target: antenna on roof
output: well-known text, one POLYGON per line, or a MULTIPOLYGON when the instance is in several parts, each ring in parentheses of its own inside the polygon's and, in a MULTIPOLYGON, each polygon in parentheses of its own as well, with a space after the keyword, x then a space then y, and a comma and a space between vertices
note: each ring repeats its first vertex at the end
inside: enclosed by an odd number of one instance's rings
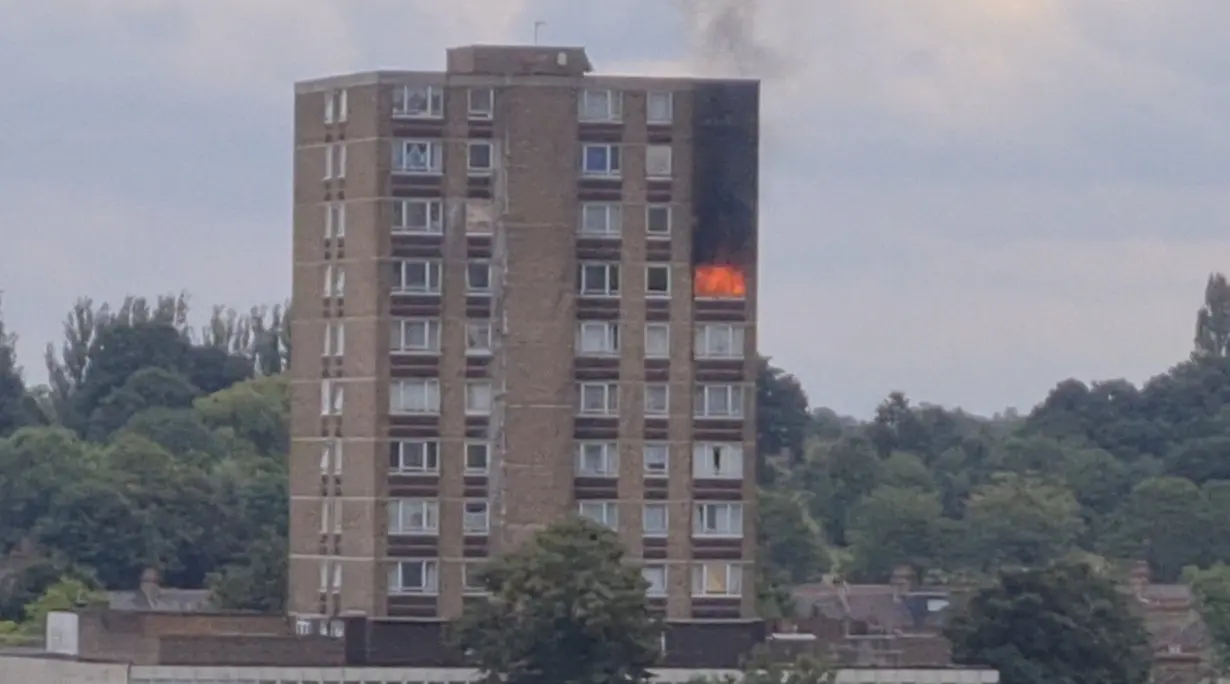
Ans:
POLYGON ((538 20, 533 23, 534 35, 534 45, 539 45, 539 34, 542 27, 546 25, 546 21, 542 20, 538 20))

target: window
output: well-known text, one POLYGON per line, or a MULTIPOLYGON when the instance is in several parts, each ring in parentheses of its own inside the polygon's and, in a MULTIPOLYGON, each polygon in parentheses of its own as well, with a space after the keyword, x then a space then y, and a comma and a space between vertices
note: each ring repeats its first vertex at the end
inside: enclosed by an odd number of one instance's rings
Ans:
POLYGON ((494 90, 491 88, 470 88, 467 93, 468 105, 468 119, 492 119, 494 111, 494 90))
POLYGON ((596 477, 616 477, 618 473, 618 444, 614 442, 582 442, 577 445, 576 456, 576 471, 579 476, 596 477))
POLYGON ((439 460, 439 443, 434 440, 398 440, 390 443, 390 471, 400 473, 433 473, 438 472, 439 460))
POLYGON ((390 568, 388 594, 424 594, 433 595, 437 592, 438 582, 438 562, 434 560, 411 560, 396 563, 390 568))
POLYGON ((614 501, 582 501, 579 505, 579 516, 613 529, 618 529, 618 503, 614 501))
POLYGON ((663 416, 668 414, 669 410, 669 385, 662 383, 645 384, 644 393, 644 414, 647 416, 663 416))
POLYGON ((491 354, 491 342, 492 328, 490 320, 472 320, 466 322, 466 356, 485 356, 491 354))
POLYGON ((669 325, 661 323, 647 323, 645 329, 645 358, 669 358, 669 325))
POLYGON ((696 326, 695 332, 694 349, 695 359, 740 359, 744 357, 744 326, 727 323, 709 323, 696 326))
POLYGON ((427 140, 409 140, 394 141, 393 173, 422 174, 438 174, 442 173, 443 147, 439 141, 427 140))
POLYGON ((344 332, 345 328, 343 322, 326 322, 325 327, 325 335, 323 351, 322 355, 328 357, 340 357, 344 355, 344 332))
POLYGON ((668 475, 669 455, 669 445, 665 443, 644 443, 642 456, 644 474, 648 477, 664 477, 668 475))
POLYGON ((401 118, 441 118, 443 114, 444 97, 442 89, 436 86, 404 86, 394 89, 393 116, 401 118))
POLYGON ((668 509, 667 504, 661 503, 648 503, 643 505, 643 513, 642 517, 643 525, 643 536, 656 537, 666 536, 668 529, 668 509))
POLYGON ((390 351, 395 354, 438 353, 440 349, 440 340, 441 322, 437 319, 401 319, 393 321, 390 345, 390 351))
POLYGON ((439 412, 439 383, 437 379, 429 378, 394 379, 390 385, 390 412, 394 414, 433 414, 439 412))
POLYGON ((333 143, 325 146, 325 180, 336 179, 343 179, 346 174, 346 145, 343 143, 333 143))
POLYGON ((324 297, 343 297, 345 288, 345 271, 342 266, 326 265, 324 275, 324 297))
POLYGON ((589 122, 619 122, 622 118, 622 93, 618 91, 606 90, 594 90, 586 89, 581 92, 579 100, 579 120, 589 122))
POLYGON ((697 478, 720 479, 743 479, 743 460, 742 445, 737 443, 698 443, 693 446, 693 476, 697 478))
POLYGON ((463 514, 463 534, 482 535, 489 533, 489 506, 486 500, 469 500, 464 503, 463 514))
POLYGON ((580 356, 604 356, 619 355, 619 324, 614 322, 600 321, 582 321, 578 326, 576 347, 580 356))
POLYGON ((439 294, 441 290, 441 265, 439 261, 433 260, 402 260, 394 262, 394 269, 393 292, 404 294, 439 294))
POLYGON ((328 239, 341 238, 345 236, 346 221, 345 206, 344 202, 330 202, 325 205, 325 237, 328 239))
POLYGON ((483 564, 479 562, 465 562, 462 567, 463 581, 463 593, 470 595, 481 594, 486 593, 486 588, 483 582, 483 564))
POLYGON ((647 93, 646 103, 647 124, 670 124, 673 120, 673 93, 666 91, 652 91, 647 93))
POLYGON ((593 382, 579 384, 579 412, 583 415, 612 416, 618 414, 618 383, 602 383, 593 382))
POLYGON ((493 220, 494 208, 492 200, 486 199, 467 199, 465 203, 465 231, 467 235, 491 235, 493 231, 493 220))
POLYGON ((670 269, 669 265, 654 264, 646 266, 646 295, 653 297, 669 297, 670 293, 670 269))
POLYGON ((342 467, 343 449, 341 441, 333 440, 329 440, 323 443, 320 466, 322 475, 340 475, 342 472, 342 467))
POLYGON ((723 562, 708 562, 692 565, 692 595, 699 597, 741 597, 742 571, 741 566, 735 563, 723 562))
POLYGON ((493 168, 493 147, 491 143, 486 141, 478 142, 468 142, 467 151, 467 169, 471 175, 482 175, 490 173, 493 168))
POLYGON ((701 418, 742 418, 744 401, 742 385, 712 384, 710 385, 698 385, 695 390, 694 403, 694 416, 701 418))
POLYGON ((492 387, 489 381, 471 381, 466 383, 465 404, 466 415, 489 415, 491 410, 492 396, 492 387))
POLYGON ((693 517, 693 536, 702 537, 743 537, 743 503, 701 503, 695 505, 693 517))
POLYGON ((619 265, 615 263, 583 262, 578 267, 578 277, 580 294, 584 296, 619 296, 619 265))
POLYGON ((646 206, 646 228, 647 232, 650 237, 669 237, 671 232, 672 218, 672 213, 671 206, 667 204, 651 204, 646 206))
POLYGON ((324 123, 328 124, 337 123, 344 123, 348 117, 348 102, 347 91, 343 89, 325 92, 325 102, 324 123))
POLYGON ((670 178, 672 174, 672 148, 668 145, 649 145, 646 149, 646 173, 649 178, 670 178))
POLYGON ((416 199, 408 199, 393 201, 393 221, 392 230, 396 233, 425 233, 438 234, 442 232, 442 202, 438 200, 416 199))
POLYGON ((583 203, 581 207, 581 223, 579 232, 584 236, 615 237, 621 235, 622 223, 622 206, 615 203, 583 203))
POLYGON ((582 169, 583 175, 601 177, 619 177, 621 170, 621 147, 616 144, 585 144, 582 148, 582 169))
POLYGON ((336 593, 341 590, 342 580, 342 567, 340 561, 335 561, 330 564, 328 561, 320 563, 320 593, 336 593))
POLYGON ((437 500, 421 499, 393 499, 388 502, 389 527, 388 532, 392 535, 403 535, 434 534, 438 533, 439 513, 439 504, 437 500))
POLYGON ((343 530, 342 501, 333 497, 332 499, 322 499, 321 534, 340 534, 343 530))
POLYGON ((327 379, 322 381, 321 386, 321 414, 326 416, 333 415, 341 415, 343 411, 344 401, 344 388, 340 381, 327 379))
POLYGON ((665 565, 647 565, 642 568, 642 576, 647 585, 646 592, 646 596, 653 597, 661 597, 667 595, 667 570, 665 565))
POLYGON ((489 262, 485 261, 472 261, 467 263, 466 272, 467 294, 487 294, 491 292, 492 285, 491 266, 489 262))
POLYGON ((472 475, 481 475, 488 473, 489 463, 489 458, 490 444, 483 442, 467 442, 465 446, 465 459, 464 468, 465 474, 472 475))

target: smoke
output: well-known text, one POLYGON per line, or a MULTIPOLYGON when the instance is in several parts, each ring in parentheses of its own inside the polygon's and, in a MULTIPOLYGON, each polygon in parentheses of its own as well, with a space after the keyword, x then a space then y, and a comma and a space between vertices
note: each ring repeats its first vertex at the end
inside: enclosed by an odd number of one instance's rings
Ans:
POLYGON ((764 15, 764 0, 680 0, 689 34, 691 62, 708 76, 728 76, 768 79, 784 76, 788 63, 778 51, 756 34, 756 20, 764 15))

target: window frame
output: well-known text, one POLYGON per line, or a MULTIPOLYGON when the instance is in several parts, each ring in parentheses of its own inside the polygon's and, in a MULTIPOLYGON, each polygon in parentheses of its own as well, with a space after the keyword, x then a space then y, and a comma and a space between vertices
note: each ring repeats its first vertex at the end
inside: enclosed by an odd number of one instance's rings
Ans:
POLYGON ((645 167, 647 180, 667 180, 673 178, 673 147, 668 144, 648 144, 646 148, 645 167), (655 170, 654 166, 659 164, 663 165, 664 169, 655 170))
POLYGON ((574 465, 576 476, 581 477, 604 478, 617 478, 619 474, 619 446, 617 441, 605 441, 588 440, 576 442, 575 453, 574 465), (599 449, 597 454, 601 463, 600 468, 591 470, 587 466, 587 457, 592 455, 591 449, 599 449))
POLYGON ((401 559, 394 562, 390 570, 389 585, 387 590, 390 595, 422 595, 431 596, 438 595, 439 587, 439 561, 435 559, 401 559), (405 583, 405 566, 418 565, 423 582, 416 587, 407 587, 405 583))
POLYGON ((673 91, 665 90, 652 90, 646 92, 646 123, 651 126, 664 125, 670 125, 674 123, 674 105, 673 91), (654 109, 653 105, 655 96, 661 97, 665 95, 665 118, 654 116, 654 109))
POLYGON ((440 528, 440 503, 438 499, 414 497, 390 499, 386 508, 387 512, 388 525, 387 532, 389 536, 438 536, 440 528), (405 520, 407 515, 415 516, 416 512, 423 520, 423 526, 406 525, 405 520), (407 511, 406 508, 418 508, 418 511, 407 511))
POLYGON ((578 502, 578 515, 591 521, 609 528, 613 530, 618 530, 619 520, 619 504, 618 500, 583 500, 578 502), (600 520, 586 514, 587 508, 592 508, 600 505, 601 511, 600 520))
POLYGON ((717 442, 708 441, 693 443, 693 479, 728 480, 742 480, 744 476, 745 458, 743 444, 739 442, 717 442), (720 461, 729 459, 733 464, 730 468, 722 467, 716 469, 704 466, 715 451, 720 461))
POLYGON ((745 358, 746 326, 734 323, 700 323, 695 326, 694 331, 693 347, 695 359, 708 359, 739 360, 745 358), (712 351, 711 339, 716 332, 723 333, 729 340, 729 353, 716 353, 712 351))
POLYGON ((491 261, 484 259, 473 260, 467 261, 465 274, 466 286, 466 294, 472 296, 490 296, 493 291, 493 270, 491 261), (486 285, 475 285, 475 275, 482 272, 485 266, 485 271, 486 285))
POLYGON ((670 464, 670 443, 663 441, 649 441, 642 444, 642 469, 644 477, 651 478, 665 478, 669 477, 670 464), (663 456, 662 460, 662 464, 660 469, 650 467, 650 459, 645 457, 650 453, 650 449, 660 449, 663 456))
POLYGON ((438 355, 440 351, 442 321, 437 318, 397 318, 392 321, 393 328, 390 332, 390 355, 438 355), (406 331, 411 327, 420 324, 424 327, 425 346, 412 346, 407 343, 409 336, 406 331))
POLYGON ((466 321, 465 334, 465 354, 469 357, 486 357, 492 355, 492 322, 488 319, 471 319, 466 321), (472 343, 475 339, 483 342, 481 346, 472 343), (472 335, 472 333, 480 333, 479 337, 472 335), (481 334, 485 329, 485 336, 481 334))
POLYGON ((326 535, 337 535, 343 533, 344 527, 344 518, 343 503, 341 499, 333 497, 321 499, 321 518, 320 533, 326 535))
POLYGON ((669 415, 670 411, 670 387, 669 383, 648 382, 644 384, 643 399, 643 415, 647 417, 664 417, 669 415), (654 408, 651 412, 650 405, 650 400, 651 390, 656 391, 661 390, 662 396, 662 405, 660 409, 654 408))
POLYGON ((740 420, 745 419, 746 385, 739 383, 704 383, 695 385, 693 413, 693 417, 699 419, 740 420), (710 406, 710 392, 726 392, 727 405, 729 409, 725 412, 714 412, 710 406))
POLYGON ((463 462, 463 470, 465 475, 484 475, 488 474, 490 469, 491 447, 491 443, 483 441, 471 440, 464 443, 463 462), (471 467, 471 449, 477 447, 482 447, 484 464, 482 469, 479 469, 471 467))
POLYGON ((466 416, 490 416, 494 400, 494 390, 493 385, 490 380, 467 380, 465 386, 464 408, 466 416), (486 395, 486 408, 476 407, 472 402, 472 398, 482 395, 477 391, 481 389, 485 389, 486 395))
POLYGON ((495 166, 495 147, 494 143, 488 140, 473 140, 467 141, 466 152, 466 161, 467 175, 472 176, 483 176, 490 175, 494 172, 495 166), (475 149, 484 147, 487 149, 487 166, 475 166, 473 154, 475 149))
POLYGON ((320 465, 321 473, 326 476, 335 475, 341 475, 343 471, 344 455, 343 441, 339 438, 331 438, 322 441, 322 451, 320 465))
POLYGON ((728 561, 704 561, 693 564, 691 569, 690 586, 690 593, 693 598, 738 598, 743 596, 743 567, 740 563, 728 561), (726 576, 723 582, 726 591, 721 593, 711 592, 707 589, 711 583, 708 581, 710 572, 720 567, 726 576))
POLYGON ((622 283, 620 263, 604 261, 580 261, 578 265, 577 285, 578 295, 584 297, 619 298, 622 283), (603 274, 601 288, 588 288, 589 280, 589 269, 601 268, 603 274))
POLYGON ((320 562, 320 593, 327 593, 336 594, 341 591, 342 583, 342 564, 340 560, 325 560, 320 562))
POLYGON ((643 504, 642 513, 642 536, 650 538, 663 538, 668 535, 670 527, 670 519, 669 504, 661 502, 648 502, 643 504), (651 509, 656 511, 660 510, 662 523, 660 529, 650 529, 648 524, 649 518, 648 513, 651 509))
POLYGON ((444 118, 445 98, 444 88, 437 85, 402 85, 394 88, 391 117, 395 119, 422 119, 437 120, 444 118), (425 109, 419 112, 410 111, 407 106, 409 102, 409 94, 414 91, 420 91, 425 103, 425 109), (403 107, 398 109, 400 103, 403 107))
POLYGON ((669 299, 672 294, 672 274, 670 264, 653 263, 645 265, 645 295, 647 298, 662 299, 669 299), (650 285, 651 273, 665 273, 665 290, 661 291, 650 289, 650 285))
POLYGON ((480 573, 473 573, 472 568, 485 566, 485 562, 479 561, 468 560, 462 562, 462 589, 463 595, 472 596, 486 595, 488 593, 484 585, 480 582, 476 585, 471 584, 471 581, 481 578, 480 573))
POLYGON ((491 87, 472 87, 467 89, 467 120, 492 120, 494 117, 495 99, 495 89, 491 87), (485 93, 486 97, 486 109, 475 108, 475 93, 485 93))
POLYGON ((322 357, 329 358, 339 358, 345 356, 345 322, 340 320, 338 321, 325 321, 325 337, 322 352, 322 357))
POLYGON ((346 229, 346 202, 338 200, 324 203, 325 209, 325 239, 340 239, 345 237, 346 229))
POLYGON ((666 203, 648 203, 645 208, 646 234, 649 239, 661 240, 670 238, 673 230, 673 205, 666 203), (653 217, 655 211, 663 212, 665 216, 665 230, 659 231, 652 228, 654 224, 653 217))
POLYGON ((581 90, 578 97, 578 121, 585 123, 618 123, 623 121, 623 106, 624 100, 623 91, 614 89, 586 88, 581 90), (603 96, 606 100, 605 113, 601 115, 591 115, 590 98, 603 96))
POLYGON ((320 398, 321 416, 341 416, 344 412, 344 382, 338 378, 327 378, 321 380, 321 391, 320 398))
POLYGON ((622 146, 618 143, 583 143, 581 147, 581 172, 584 177, 591 178, 603 178, 616 179, 622 176, 622 146), (589 164, 590 158, 590 150, 604 149, 604 163, 599 168, 591 169, 589 164))
POLYGON ((343 265, 337 264, 326 264, 324 270, 324 298, 343 298, 345 291, 345 269, 343 265))
POLYGON ((617 202, 582 202, 580 206, 580 213, 578 231, 579 235, 589 238, 617 239, 622 236, 623 218, 623 205, 617 202), (590 230, 590 211, 602 211, 602 230, 590 230))
POLYGON ((347 88, 330 90, 324 93, 325 99, 325 108, 323 122, 327 125, 345 123, 348 118, 348 101, 347 88))
POLYGON ((587 320, 578 322, 576 336, 576 357, 593 357, 606 358, 620 356, 620 326, 618 322, 612 321, 596 321, 587 320), (603 342, 600 349, 589 348, 586 344, 586 340, 591 338, 587 336, 587 331, 595 335, 595 330, 600 330, 603 342))
POLYGON ((427 295, 438 295, 442 294, 443 270, 443 265, 440 259, 408 258, 395 260, 394 265, 396 270, 392 292, 394 294, 427 295), (425 282, 423 288, 407 286, 409 267, 418 265, 423 265, 425 282))
POLYGON ((668 359, 670 356, 670 340, 671 336, 670 325, 667 323, 646 323, 644 330, 644 351, 646 359, 668 359), (655 348, 658 345, 650 345, 650 334, 651 330, 665 332, 665 341, 664 348, 659 354, 655 348))
POLYGON ((394 142, 391 174, 398 175, 435 176, 443 175, 444 147, 441 141, 427 138, 398 138, 394 142), (425 150, 426 165, 422 167, 411 167, 406 163, 411 157, 408 150, 413 146, 423 146, 425 150))
POLYGON ((666 564, 656 563, 642 565, 642 578, 648 585, 645 590, 646 597, 653 598, 661 598, 667 596, 669 589, 669 572, 666 564), (661 577, 660 590, 655 588, 655 583, 649 579, 647 575, 650 570, 655 571, 660 571, 661 577))
POLYGON ((439 467, 440 444, 438 440, 430 439, 414 438, 410 439, 397 439, 390 442, 389 458, 390 456, 389 472, 397 474, 438 474, 439 467), (411 446, 418 446, 420 451, 418 455, 423 461, 423 467, 410 467, 406 465, 411 446))
POLYGON ((440 383, 438 378, 398 378, 390 382, 390 398, 389 415, 438 415, 440 411, 440 383), (395 397, 402 397, 411 385, 421 385, 423 396, 427 405, 426 409, 415 411, 407 410, 403 405, 399 410, 394 402, 395 397), (434 407, 431 400, 434 393, 434 407))
POLYGON ((691 537, 707 539, 740 539, 744 538, 745 515, 746 511, 743 502, 717 501, 702 501, 693 503, 692 513, 691 537), (726 525, 718 525, 717 522, 725 519, 726 525), (708 523, 711 519, 714 523, 712 531, 708 523))
POLYGON ((484 536, 490 534, 490 502, 485 499, 468 499, 463 502, 462 521, 462 526, 463 536, 484 536), (481 505, 482 524, 476 527, 470 525, 470 516, 480 514, 471 512, 470 507, 476 507, 481 505))
POLYGON ((392 221, 391 230, 393 234, 428 234, 437 235, 443 233, 443 202, 439 199, 412 198, 392 200, 392 221), (409 208, 422 206, 426 222, 422 227, 412 225, 407 221, 411 213, 409 208))
POLYGON ((327 181, 332 180, 342 180, 346 178, 347 162, 347 145, 343 142, 328 143, 324 146, 325 152, 324 164, 325 170, 323 180, 327 181))
POLYGON ((577 383, 577 415, 586 416, 599 416, 604 417, 617 416, 619 411, 619 382, 603 381, 584 381, 577 383), (602 391, 604 408, 600 411, 585 409, 585 399, 587 389, 591 391, 602 391))

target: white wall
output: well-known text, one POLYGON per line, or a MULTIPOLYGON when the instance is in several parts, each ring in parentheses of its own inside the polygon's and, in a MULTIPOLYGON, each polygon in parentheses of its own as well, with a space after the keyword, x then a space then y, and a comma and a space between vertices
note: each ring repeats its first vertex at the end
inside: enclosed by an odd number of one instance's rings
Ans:
POLYGON ((90 663, 39 657, 0 656, 0 684, 128 684, 128 666, 124 664, 90 663))

